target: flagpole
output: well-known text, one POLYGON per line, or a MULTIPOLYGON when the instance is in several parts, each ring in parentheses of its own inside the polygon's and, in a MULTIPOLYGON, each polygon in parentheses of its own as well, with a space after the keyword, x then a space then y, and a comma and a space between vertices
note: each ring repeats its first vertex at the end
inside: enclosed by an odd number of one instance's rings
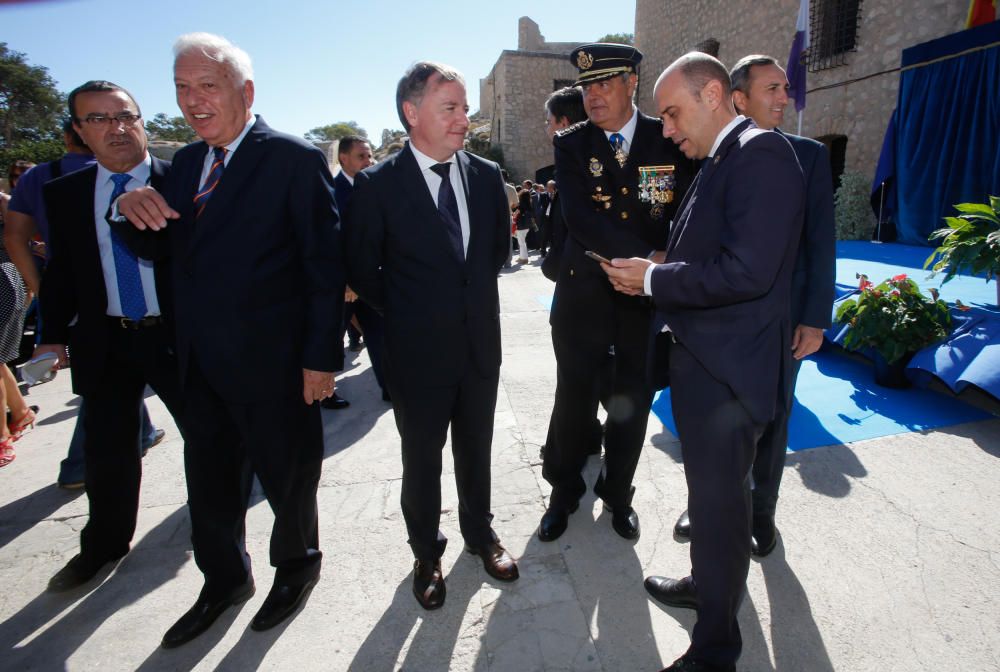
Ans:
POLYGON ((797 135, 802 136, 802 119, 803 115, 802 110, 799 110, 797 114, 798 120, 797 135))

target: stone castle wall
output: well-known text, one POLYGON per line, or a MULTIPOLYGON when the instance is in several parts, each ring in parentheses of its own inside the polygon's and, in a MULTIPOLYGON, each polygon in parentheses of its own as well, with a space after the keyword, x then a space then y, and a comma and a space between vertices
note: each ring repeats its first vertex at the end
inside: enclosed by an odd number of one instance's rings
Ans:
POLYGON ((523 16, 519 21, 519 49, 503 51, 488 76, 480 80, 480 115, 491 122, 491 143, 502 149, 511 180, 534 179, 535 171, 553 162, 552 147, 544 131, 545 121, 544 104, 549 94, 564 83, 575 81, 577 70, 567 59, 571 50, 582 43, 547 43, 541 35, 537 24, 529 18, 523 16))
MULTIPOLYGON (((847 136, 845 169, 873 176, 889 117, 896 104, 899 72, 879 73, 899 67, 902 49, 961 30, 964 26, 968 3, 949 0, 920 0, 904 5, 886 0, 862 0, 856 52, 846 54, 846 65, 807 74, 807 106, 803 113, 802 135, 813 137, 840 135, 847 136)), ((799 2, 795 0, 775 0, 765 3, 752 0, 734 0, 722 3, 711 0, 636 0, 635 45, 644 53, 637 104, 645 113, 655 115, 651 91, 660 72, 676 58, 711 36, 720 41, 719 58, 729 67, 746 54, 761 53, 773 56, 785 67, 794 34, 799 2)), ((782 128, 794 133, 798 123, 793 103, 787 107, 782 128)))

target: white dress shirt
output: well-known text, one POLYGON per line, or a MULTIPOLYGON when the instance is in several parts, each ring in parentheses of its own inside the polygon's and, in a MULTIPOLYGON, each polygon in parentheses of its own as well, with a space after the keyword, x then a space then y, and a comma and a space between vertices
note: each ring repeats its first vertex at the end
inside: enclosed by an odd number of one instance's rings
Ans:
POLYGON ((637 108, 633 105, 633 112, 628 122, 618 131, 611 131, 603 130, 610 143, 611 135, 616 132, 622 135, 624 140, 622 149, 627 154, 629 153, 632 141, 637 124, 637 117, 638 113, 637 108))
MULTIPOLYGON (((240 134, 231 142, 223 147, 227 150, 224 161, 223 166, 227 167, 232 158, 234 153, 244 138, 257 120, 255 116, 251 115, 251 117, 240 134)), ((209 146, 204 160, 202 173, 199 182, 199 189, 205 182, 211 170, 211 167, 214 162, 214 147, 209 146)))
MULTIPOLYGON (((114 187, 111 177, 114 174, 98 162, 94 198, 94 218, 101 265, 104 277, 108 301, 107 314, 116 317, 123 317, 119 294, 110 227, 105 219, 114 187)), ((161 314, 158 302, 152 261, 138 257, 139 273, 147 310, 146 316, 156 316, 161 314)), ((148 185, 151 168, 151 160, 147 153, 143 161, 127 172, 132 178, 125 186, 126 192, 148 185)))
POLYGON ((443 162, 437 161, 419 151, 411 142, 410 146, 432 197, 433 202, 437 205, 438 193, 441 183, 441 177, 430 168, 439 163, 448 163, 455 165, 449 172, 452 188, 456 197, 460 219, 464 251, 467 255, 470 230, 468 208, 465 189, 455 155, 443 162))

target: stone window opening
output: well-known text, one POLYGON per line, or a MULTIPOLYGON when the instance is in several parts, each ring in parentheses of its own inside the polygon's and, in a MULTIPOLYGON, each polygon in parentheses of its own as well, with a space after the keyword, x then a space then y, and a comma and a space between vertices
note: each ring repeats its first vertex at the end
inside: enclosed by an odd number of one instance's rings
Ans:
POLYGON ((808 70, 814 72, 833 68, 846 64, 846 54, 857 49, 858 34, 861 17, 862 0, 810 0, 810 46, 805 57, 808 70))

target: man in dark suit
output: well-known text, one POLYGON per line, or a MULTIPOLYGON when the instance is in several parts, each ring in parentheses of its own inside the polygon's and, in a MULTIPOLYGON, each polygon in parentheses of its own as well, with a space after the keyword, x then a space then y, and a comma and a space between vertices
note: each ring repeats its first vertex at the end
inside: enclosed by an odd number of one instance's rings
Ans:
POLYGON ((149 384, 178 419, 181 403, 170 325, 169 270, 166 264, 137 258, 110 229, 104 217, 112 200, 125 191, 150 183, 159 187, 169 173, 169 164, 149 156, 139 107, 127 91, 108 81, 89 81, 71 92, 67 101, 75 130, 93 151, 97 164, 48 183, 44 189, 52 256, 42 280, 42 338, 34 354, 55 353, 57 367, 65 363, 67 343, 72 348, 72 387, 88 406, 83 425, 88 438, 85 460, 85 480, 90 509, 89 521, 81 533, 80 552, 48 582, 50 591, 65 591, 86 583, 106 564, 127 554, 136 525, 141 475, 141 455, 136 446, 145 386, 149 384))
POLYGON ((550 316, 557 367, 557 384, 551 422, 554 440, 546 443, 542 474, 552 486, 548 507, 538 527, 539 540, 554 541, 567 529, 568 519, 587 488, 581 472, 588 455, 600 451, 601 433, 582 419, 596 416, 599 378, 612 346, 615 360, 610 404, 604 437, 605 467, 593 488, 611 514, 613 530, 626 539, 639 538, 639 518, 631 506, 633 478, 645 438, 648 417, 654 391, 646 371, 651 309, 648 300, 614 293, 598 263, 584 254, 589 251, 608 257, 660 256, 666 244, 666 227, 693 174, 692 164, 662 135, 662 123, 638 112, 632 101, 637 84, 636 68, 643 55, 631 46, 615 44, 587 44, 573 51, 570 59, 578 68, 584 106, 589 119, 557 133, 554 143, 559 200, 568 230, 550 316), (645 177, 654 167, 662 174, 663 186, 655 197, 645 177))
POLYGON ((169 255, 173 272, 178 356, 185 399, 186 440, 185 463, 195 559, 206 581, 193 607, 163 636, 164 647, 179 646, 205 631, 227 607, 251 598, 255 589, 244 539, 244 522, 253 475, 257 476, 275 516, 270 545, 271 564, 276 567, 274 584, 250 625, 255 630, 267 630, 292 615, 314 586, 320 572, 316 495, 324 450, 319 402, 334 392, 334 371, 342 369, 343 351, 336 344, 344 292, 342 255, 332 177, 322 152, 300 139, 274 131, 249 111, 255 94, 250 56, 223 38, 203 33, 184 35, 175 43, 174 79, 178 104, 185 118, 201 139, 176 153, 170 178, 161 192, 142 188, 120 198, 117 209, 140 229, 136 248, 147 245, 151 254, 169 255))
POLYGON ((654 89, 654 99, 664 124, 663 130, 690 159, 707 159, 672 224, 664 263, 655 264, 647 258, 613 259, 613 266, 602 265, 616 289, 627 295, 651 295, 657 308, 657 330, 668 329, 672 336, 669 358, 672 403, 684 459, 692 537, 691 550, 692 574, 681 580, 647 577, 647 590, 667 605, 698 609, 690 649, 667 670, 733 671, 742 646, 737 617, 749 566, 751 536, 750 475, 756 441, 776 413, 791 367, 790 286, 804 211, 804 181, 793 150, 783 136, 760 129, 733 109, 728 72, 719 60, 695 51, 678 59, 661 74, 654 89))
MULTIPOLYGON (((784 71, 772 56, 752 55, 739 60, 730 73, 736 111, 753 119, 759 128, 776 131, 788 139, 794 149, 806 180, 806 215, 792 280, 791 311, 793 362, 785 390, 773 421, 769 423, 757 444, 753 468, 752 512, 752 554, 761 557, 768 555, 776 547, 777 537, 774 519, 779 487, 785 463, 789 418, 793 402, 795 383, 802 359, 816 352, 822 345, 824 332, 831 324, 836 265, 833 189, 828 151, 822 143, 811 139, 785 133, 778 128, 789 100, 787 93, 789 85, 784 71)), ((679 537, 690 537, 690 519, 685 511, 674 527, 679 537)))
POLYGON ((384 314, 385 375, 401 440, 403 466, 401 504, 414 560, 413 593, 425 610, 443 606, 446 593, 440 559, 447 541, 440 531, 442 451, 450 427, 459 505, 459 525, 468 551, 481 557, 488 574, 505 582, 518 578, 518 568, 491 528, 490 495, 490 457, 501 353, 497 275, 508 255, 510 218, 504 185, 498 166, 462 150, 469 124, 464 78, 448 65, 421 61, 410 68, 399 83, 396 96, 398 114, 411 139, 400 152, 358 175, 346 232, 349 281, 359 296, 384 314))
MULTIPOLYGON (((341 169, 334 178, 335 194, 339 213, 342 221, 347 221, 347 216, 354 190, 354 180, 357 173, 373 164, 371 147, 367 139, 356 135, 351 135, 340 138, 338 146, 338 159, 341 169)), ((381 315, 363 300, 358 299, 357 294, 348 286, 345 292, 345 330, 352 315, 356 318, 361 327, 370 358, 372 370, 380 389, 383 401, 390 401, 391 397, 386 388, 382 371, 383 327, 381 315)), ((345 407, 348 403, 335 394, 321 402, 321 407, 336 409, 345 407)), ((343 337, 342 332, 338 343, 342 343, 343 337)))
MULTIPOLYGON (((586 112, 583 105, 582 92, 578 87, 565 87, 550 94, 545 104, 546 124, 545 130, 550 142, 554 139, 556 132, 586 119, 586 112)), ((553 282, 557 280, 563 247, 568 233, 559 198, 558 189, 554 188, 551 193, 549 223, 549 247, 541 266, 543 274, 553 282)), ((536 176, 549 176, 554 179, 554 165, 538 170, 536 176)))

